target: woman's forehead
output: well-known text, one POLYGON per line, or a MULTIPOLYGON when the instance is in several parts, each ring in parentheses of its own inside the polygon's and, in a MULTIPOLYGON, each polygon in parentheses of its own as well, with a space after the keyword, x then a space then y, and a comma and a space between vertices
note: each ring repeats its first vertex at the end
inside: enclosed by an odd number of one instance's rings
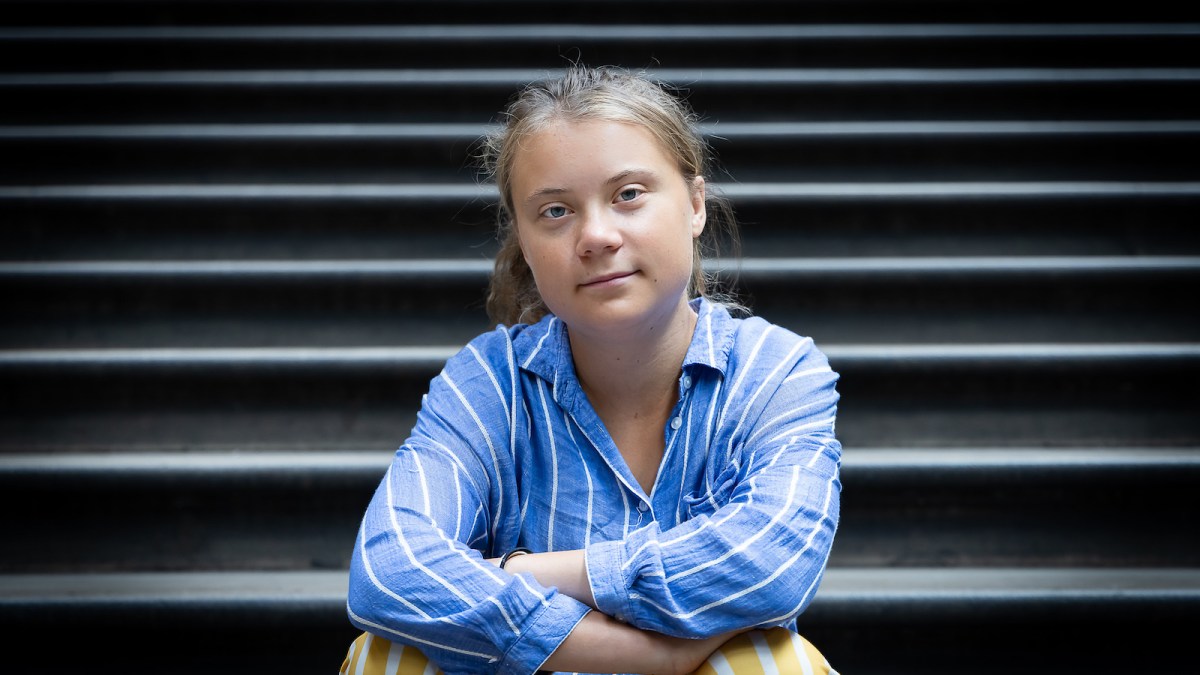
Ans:
POLYGON ((539 174, 548 174, 561 180, 573 176, 590 176, 603 175, 605 180, 621 172, 647 170, 656 173, 678 172, 678 164, 651 132, 642 125, 602 120, 584 120, 580 121, 560 121, 542 128, 524 138, 515 151, 512 163, 512 176, 514 185, 539 174))

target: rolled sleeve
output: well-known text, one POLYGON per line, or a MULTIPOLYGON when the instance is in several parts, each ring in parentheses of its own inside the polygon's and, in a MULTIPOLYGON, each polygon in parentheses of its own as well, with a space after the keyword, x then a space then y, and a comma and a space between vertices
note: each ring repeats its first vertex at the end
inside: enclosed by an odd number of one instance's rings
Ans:
POLYGON ((528 616, 520 634, 504 654, 497 671, 507 675, 530 675, 538 671, 543 663, 550 657, 590 610, 586 605, 561 593, 554 593, 546 605, 528 616))
POLYGON ((787 624, 805 609, 820 582, 836 530, 840 485, 835 466, 830 474, 814 474, 798 466, 786 466, 759 481, 771 487, 761 492, 746 490, 716 512, 663 532, 656 523, 630 534, 625 540, 592 544, 587 550, 587 571, 598 610, 637 627, 679 637, 702 638, 733 630, 787 624))
POLYGON ((593 544, 586 549, 585 556, 586 570, 596 604, 597 610, 624 623, 633 611, 630 602, 630 592, 633 580, 621 572, 626 569, 627 556, 624 541, 611 541, 593 544))

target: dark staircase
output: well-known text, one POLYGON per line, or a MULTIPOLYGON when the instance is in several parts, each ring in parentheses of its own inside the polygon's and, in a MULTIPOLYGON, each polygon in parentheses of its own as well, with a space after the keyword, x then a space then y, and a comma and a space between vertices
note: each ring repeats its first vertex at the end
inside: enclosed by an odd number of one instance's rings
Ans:
POLYGON ((704 118, 722 165, 716 182, 734 202, 744 230, 739 286, 757 314, 815 338, 842 376, 843 518, 828 575, 801 627, 843 674, 1196 672, 1190 633, 1200 615, 1200 11, 1188 3, 1131 2, 1087 7, 1058 2, 864 1, 354 2, 0 1, 0 618, 5 672, 334 673, 354 632, 344 617, 345 573, 359 518, 440 362, 487 325, 482 294, 491 267, 493 190, 481 184, 470 159, 476 138, 519 85, 574 61, 645 68, 681 88, 704 118))

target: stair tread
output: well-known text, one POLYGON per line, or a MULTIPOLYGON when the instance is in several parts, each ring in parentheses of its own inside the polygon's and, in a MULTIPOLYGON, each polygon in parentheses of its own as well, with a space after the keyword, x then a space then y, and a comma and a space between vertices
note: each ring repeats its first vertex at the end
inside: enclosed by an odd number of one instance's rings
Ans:
MULTIPOLYGON (((993 198, 1107 198, 1200 197, 1200 181, 1146 180, 1065 181, 947 181, 795 182, 713 183, 717 190, 733 200, 808 199, 859 199, 882 198, 898 199, 993 198)), ((61 200, 84 199, 113 200, 181 199, 188 200, 330 200, 377 199, 415 201, 449 200, 453 201, 496 200, 493 186, 462 182, 389 184, 377 183, 292 183, 214 184, 193 183, 83 184, 0 186, 0 200, 61 200)))
MULTIPOLYGON (((202 142, 218 140, 257 141, 306 141, 403 140, 408 139, 473 141, 490 130, 493 125, 466 123, 422 122, 396 123, 245 123, 82 124, 33 124, 0 126, 0 140, 45 140, 82 139, 157 140, 183 142, 202 142)), ((1200 132, 1200 121, 1187 119, 1169 120, 884 120, 874 121, 722 121, 700 125, 705 137, 734 141, 766 137, 774 139, 817 137, 903 136, 924 137, 951 136, 1041 136, 1194 134, 1200 132)))
MULTIPOLYGON (((82 366, 140 367, 171 366, 285 367, 394 366, 421 368, 439 365, 461 348, 455 345, 419 345, 415 346, 257 347, 166 347, 83 349, 18 349, 0 350, 0 367, 59 367, 82 366)), ((1191 362, 1200 360, 1200 343, 1026 343, 866 344, 826 344, 821 349, 830 359, 864 365, 892 362, 949 363, 1030 363, 1048 361, 1059 363, 1105 363, 1169 361, 1191 362)))
MULTIPOLYGON (((881 602, 920 600, 929 602, 1048 601, 1089 600, 1116 603, 1151 600, 1200 601, 1200 570, 1189 568, 829 568, 814 602, 870 605, 881 602)), ((332 610, 344 608, 347 580, 346 571, 271 571, 221 572, 158 572, 0 575, 0 611, 31 605, 43 606, 54 603, 120 605, 179 603, 241 605, 322 603, 332 610)))
MULTIPOLYGON (((290 481, 299 477, 341 479, 346 477, 377 479, 390 461, 392 451, 348 450, 271 451, 250 449, 237 451, 166 452, 160 451, 129 452, 117 451, 78 452, 59 454, 29 453, 0 453, 0 477, 12 480, 48 475, 64 480, 87 480, 119 475, 148 480, 159 478, 206 480, 234 476, 271 481, 290 481)), ((852 477, 856 474, 923 471, 988 472, 1016 469, 1045 475, 1089 471, 1121 472, 1148 468, 1187 471, 1200 470, 1200 447, 1084 447, 1062 448, 909 448, 861 447, 843 448, 842 468, 852 477)))
MULTIPOLYGON (((0 73, 0 86, 100 86, 193 85, 339 87, 361 85, 442 85, 447 86, 506 85, 514 89, 528 82, 542 79, 559 69, 499 68, 384 68, 362 69, 326 68, 296 69, 137 70, 97 73, 81 72, 59 73, 0 73)), ((928 83, 953 84, 1064 82, 1118 82, 1141 81, 1188 82, 1200 81, 1200 68, 1180 67, 1055 67, 897 68, 875 67, 813 68, 734 68, 665 68, 648 71, 648 75, 665 82, 687 82, 691 86, 818 84, 877 84, 928 83)))
MULTIPOLYGON (((0 262, 0 279, 74 277, 169 279, 174 278, 247 278, 298 277, 318 279, 335 276, 413 277, 423 275, 478 279, 492 273, 492 259, 471 256, 468 249, 461 258, 351 259, 299 260, 294 259, 156 260, 73 260, 0 262)), ((707 260, 706 264, 711 271, 735 269, 744 277, 783 275, 876 275, 913 274, 930 275, 951 274, 969 276, 1003 273, 1023 274, 1116 274, 1162 271, 1200 271, 1200 256, 1176 255, 1080 255, 1032 255, 876 256, 862 255, 833 257, 753 257, 707 260)))
POLYGON ((1031 36, 1035 37, 1161 35, 1200 35, 1200 24, 1182 23, 1023 23, 976 22, 972 23, 786 23, 731 25, 709 24, 670 24, 600 25, 576 23, 530 24, 502 24, 356 25, 352 24, 309 26, 284 24, 213 26, 182 25, 166 26, 114 26, 92 27, 62 26, 0 29, 0 40, 26 41, 64 38, 96 40, 273 40, 285 38, 319 42, 344 40, 413 40, 432 41, 450 38, 467 38, 478 40, 602 38, 606 40, 716 40, 749 37, 761 39, 808 39, 819 40, 888 37, 920 40, 939 37, 1031 36))

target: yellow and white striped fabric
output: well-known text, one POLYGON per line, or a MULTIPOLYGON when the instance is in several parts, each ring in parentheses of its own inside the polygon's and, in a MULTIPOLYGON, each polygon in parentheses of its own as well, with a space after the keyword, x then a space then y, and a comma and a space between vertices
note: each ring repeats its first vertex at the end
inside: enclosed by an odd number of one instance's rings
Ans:
POLYGON ((693 675, 838 675, 814 645, 800 635, 782 628, 775 628, 767 631, 753 631, 741 634, 724 643, 693 675))
MULTIPOLYGON (((736 636, 721 646, 693 675, 837 675, 822 654, 802 636, 782 628, 776 628, 766 631, 753 631, 736 636)), ((443 675, 418 649, 394 643, 364 632, 351 645, 338 675, 443 675)))

